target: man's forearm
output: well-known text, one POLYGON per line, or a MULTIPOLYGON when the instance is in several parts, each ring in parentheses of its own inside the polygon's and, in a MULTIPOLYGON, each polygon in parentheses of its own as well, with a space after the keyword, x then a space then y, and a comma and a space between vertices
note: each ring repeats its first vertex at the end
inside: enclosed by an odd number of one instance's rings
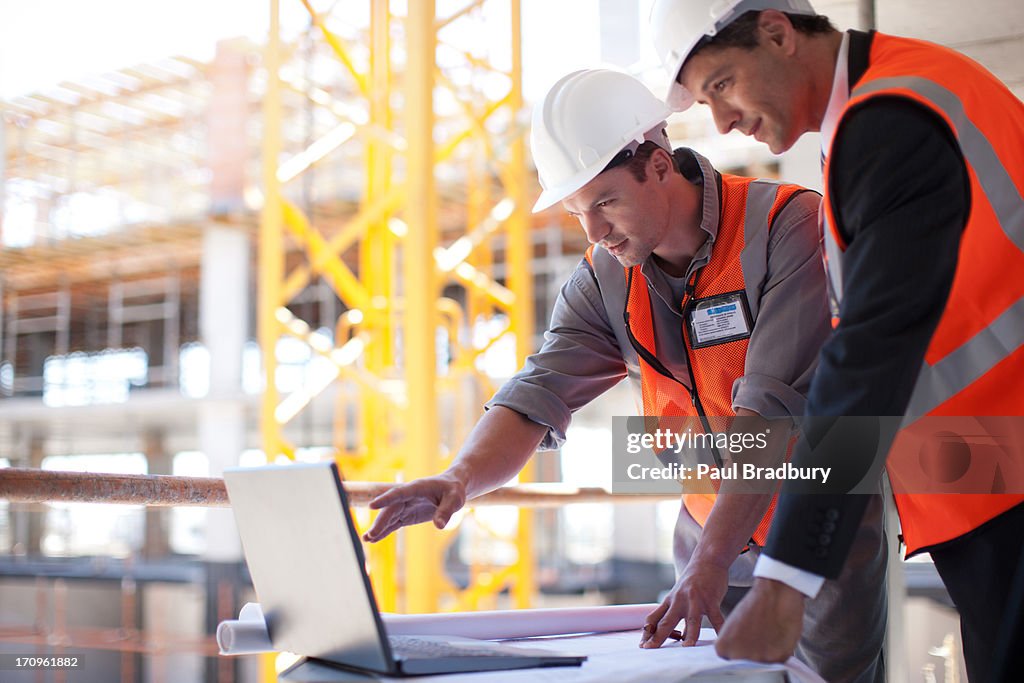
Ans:
MULTIPOLYGON (((732 563, 750 539, 768 508, 773 496, 772 492, 751 492, 750 483, 736 480, 723 480, 716 501, 706 522, 694 552, 692 560, 726 568, 732 563)), ((766 447, 762 449, 749 449, 738 455, 737 461, 770 467, 782 464, 790 438, 790 420, 767 420, 748 410, 740 409, 736 414, 743 418, 742 423, 745 431, 762 431, 768 429, 766 447)))
POLYGON ((502 406, 495 406, 485 413, 473 428, 459 453, 448 468, 447 473, 459 479, 465 487, 467 500, 476 497, 500 487, 519 473, 532 456, 548 429, 513 410, 502 406))

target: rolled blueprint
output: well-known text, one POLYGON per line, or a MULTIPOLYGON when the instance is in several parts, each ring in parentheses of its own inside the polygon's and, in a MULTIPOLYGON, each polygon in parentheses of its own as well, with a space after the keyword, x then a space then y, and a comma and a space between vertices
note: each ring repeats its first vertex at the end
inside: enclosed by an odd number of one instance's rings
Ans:
POLYGON ((437 635, 458 636, 482 639, 504 639, 584 633, 641 630, 645 616, 656 608, 658 604, 637 604, 572 608, 554 608, 404 615, 398 614, 383 614, 383 621, 389 635, 437 635))
POLYGON ((250 654, 273 651, 272 645, 261 608, 259 604, 250 602, 245 604, 241 609, 238 620, 230 620, 219 623, 217 630, 216 638, 221 654, 232 655, 250 654))
MULTIPOLYGON (((557 635, 638 630, 643 626, 645 616, 656 608, 657 604, 647 604, 583 607, 421 614, 409 615, 383 614, 382 619, 388 635, 414 635, 459 636, 480 639, 507 639, 557 635)), ((217 628, 217 641, 222 655, 250 654, 273 650, 262 612, 258 603, 247 603, 240 612, 239 619, 222 622, 217 628)))

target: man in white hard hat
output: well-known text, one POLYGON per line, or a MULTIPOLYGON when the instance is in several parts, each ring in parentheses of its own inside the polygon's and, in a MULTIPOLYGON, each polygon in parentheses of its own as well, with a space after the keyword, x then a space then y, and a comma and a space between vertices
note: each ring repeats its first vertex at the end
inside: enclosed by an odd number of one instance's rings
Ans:
MULTIPOLYGON (((534 211, 558 204, 578 219, 592 246, 559 294, 543 348, 498 392, 447 472, 396 487, 370 503, 382 511, 364 537, 373 542, 402 526, 431 520, 441 528, 467 500, 500 486, 518 473, 537 448, 559 447, 573 412, 626 377, 633 381, 644 415, 698 421, 709 432, 711 421, 736 416, 746 420, 745 430, 769 435, 760 462, 779 464, 784 459, 795 415, 800 415, 820 343, 829 331, 823 272, 817 254, 818 195, 800 187, 718 173, 706 159, 689 149, 672 151, 664 130, 669 110, 636 79, 614 71, 594 70, 572 73, 555 84, 534 112, 531 145, 543 189, 534 211)), ((715 628, 750 583, 753 564, 767 535, 773 489, 743 494, 734 482, 724 482, 718 496, 697 492, 684 495, 676 531, 674 552, 679 578, 667 599, 645 619, 640 646, 658 648, 684 620, 684 645, 695 645, 705 615, 715 628)), ((882 681, 881 644, 884 628, 884 536, 881 529, 881 505, 879 500, 855 537, 857 568, 811 603, 799 656, 831 681, 882 681)))
MULTIPOLYGON (((651 16, 656 44, 671 80, 669 102, 678 110, 695 102, 708 105, 722 134, 736 129, 763 142, 776 154, 789 149, 804 132, 821 131, 824 184, 822 228, 835 330, 824 347, 807 403, 806 429, 827 431, 831 416, 904 416, 903 425, 938 416, 1024 416, 1024 231, 1024 105, 992 74, 957 52, 929 43, 872 32, 838 32, 804 0, 657 0, 651 16)), ((992 662, 1007 619, 1003 618, 1024 542, 1024 489, 995 470, 977 495, 936 495, 907 484, 920 459, 891 456, 888 465, 908 555, 929 552, 960 614, 966 664, 971 682, 1002 680, 1008 670, 992 662)), ((770 540, 757 568, 755 586, 727 623, 716 647, 722 655, 772 661, 788 657, 799 635, 804 601, 843 569, 850 529, 857 525, 864 502, 857 495, 806 495, 785 486, 770 540)), ((833 449, 813 448, 804 442, 797 446, 794 463, 830 464, 840 457, 833 449)), ((947 481, 973 481, 987 464, 968 448, 965 469, 947 481)), ((1017 468, 1023 457, 1018 449, 1007 453, 1017 468)))

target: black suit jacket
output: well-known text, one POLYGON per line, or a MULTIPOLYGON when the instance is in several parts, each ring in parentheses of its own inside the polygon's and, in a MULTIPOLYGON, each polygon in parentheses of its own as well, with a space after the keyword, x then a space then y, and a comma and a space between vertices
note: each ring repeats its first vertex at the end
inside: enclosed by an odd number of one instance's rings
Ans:
MULTIPOLYGON (((834 424, 833 416, 899 416, 904 414, 927 348, 944 309, 955 272, 959 241, 969 213, 970 191, 966 167, 951 130, 937 115, 907 98, 873 98, 848 112, 835 135, 827 181, 838 230, 849 245, 843 255, 844 293, 840 308, 840 323, 821 351, 820 362, 809 393, 803 430, 806 436, 824 433, 834 424)), ((832 579, 839 575, 868 501, 864 495, 847 495, 839 488, 827 493, 808 493, 798 484, 786 482, 765 551, 772 558, 832 579)), ((806 466, 836 465, 850 470, 836 484, 849 483, 857 471, 864 471, 875 452, 858 438, 844 446, 832 441, 803 437, 794 455, 794 465, 806 466)), ((851 90, 867 69, 873 34, 851 31, 848 61, 851 90)))

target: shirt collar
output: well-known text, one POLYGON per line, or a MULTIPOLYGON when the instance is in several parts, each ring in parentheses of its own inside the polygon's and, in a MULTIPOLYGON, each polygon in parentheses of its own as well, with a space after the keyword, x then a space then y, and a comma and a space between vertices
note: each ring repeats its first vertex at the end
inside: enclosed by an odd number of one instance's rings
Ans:
POLYGON ((836 61, 834 77, 829 102, 821 126, 821 146, 823 163, 826 158, 832 143, 840 117, 850 98, 848 62, 850 37, 849 33, 844 33, 836 61))

